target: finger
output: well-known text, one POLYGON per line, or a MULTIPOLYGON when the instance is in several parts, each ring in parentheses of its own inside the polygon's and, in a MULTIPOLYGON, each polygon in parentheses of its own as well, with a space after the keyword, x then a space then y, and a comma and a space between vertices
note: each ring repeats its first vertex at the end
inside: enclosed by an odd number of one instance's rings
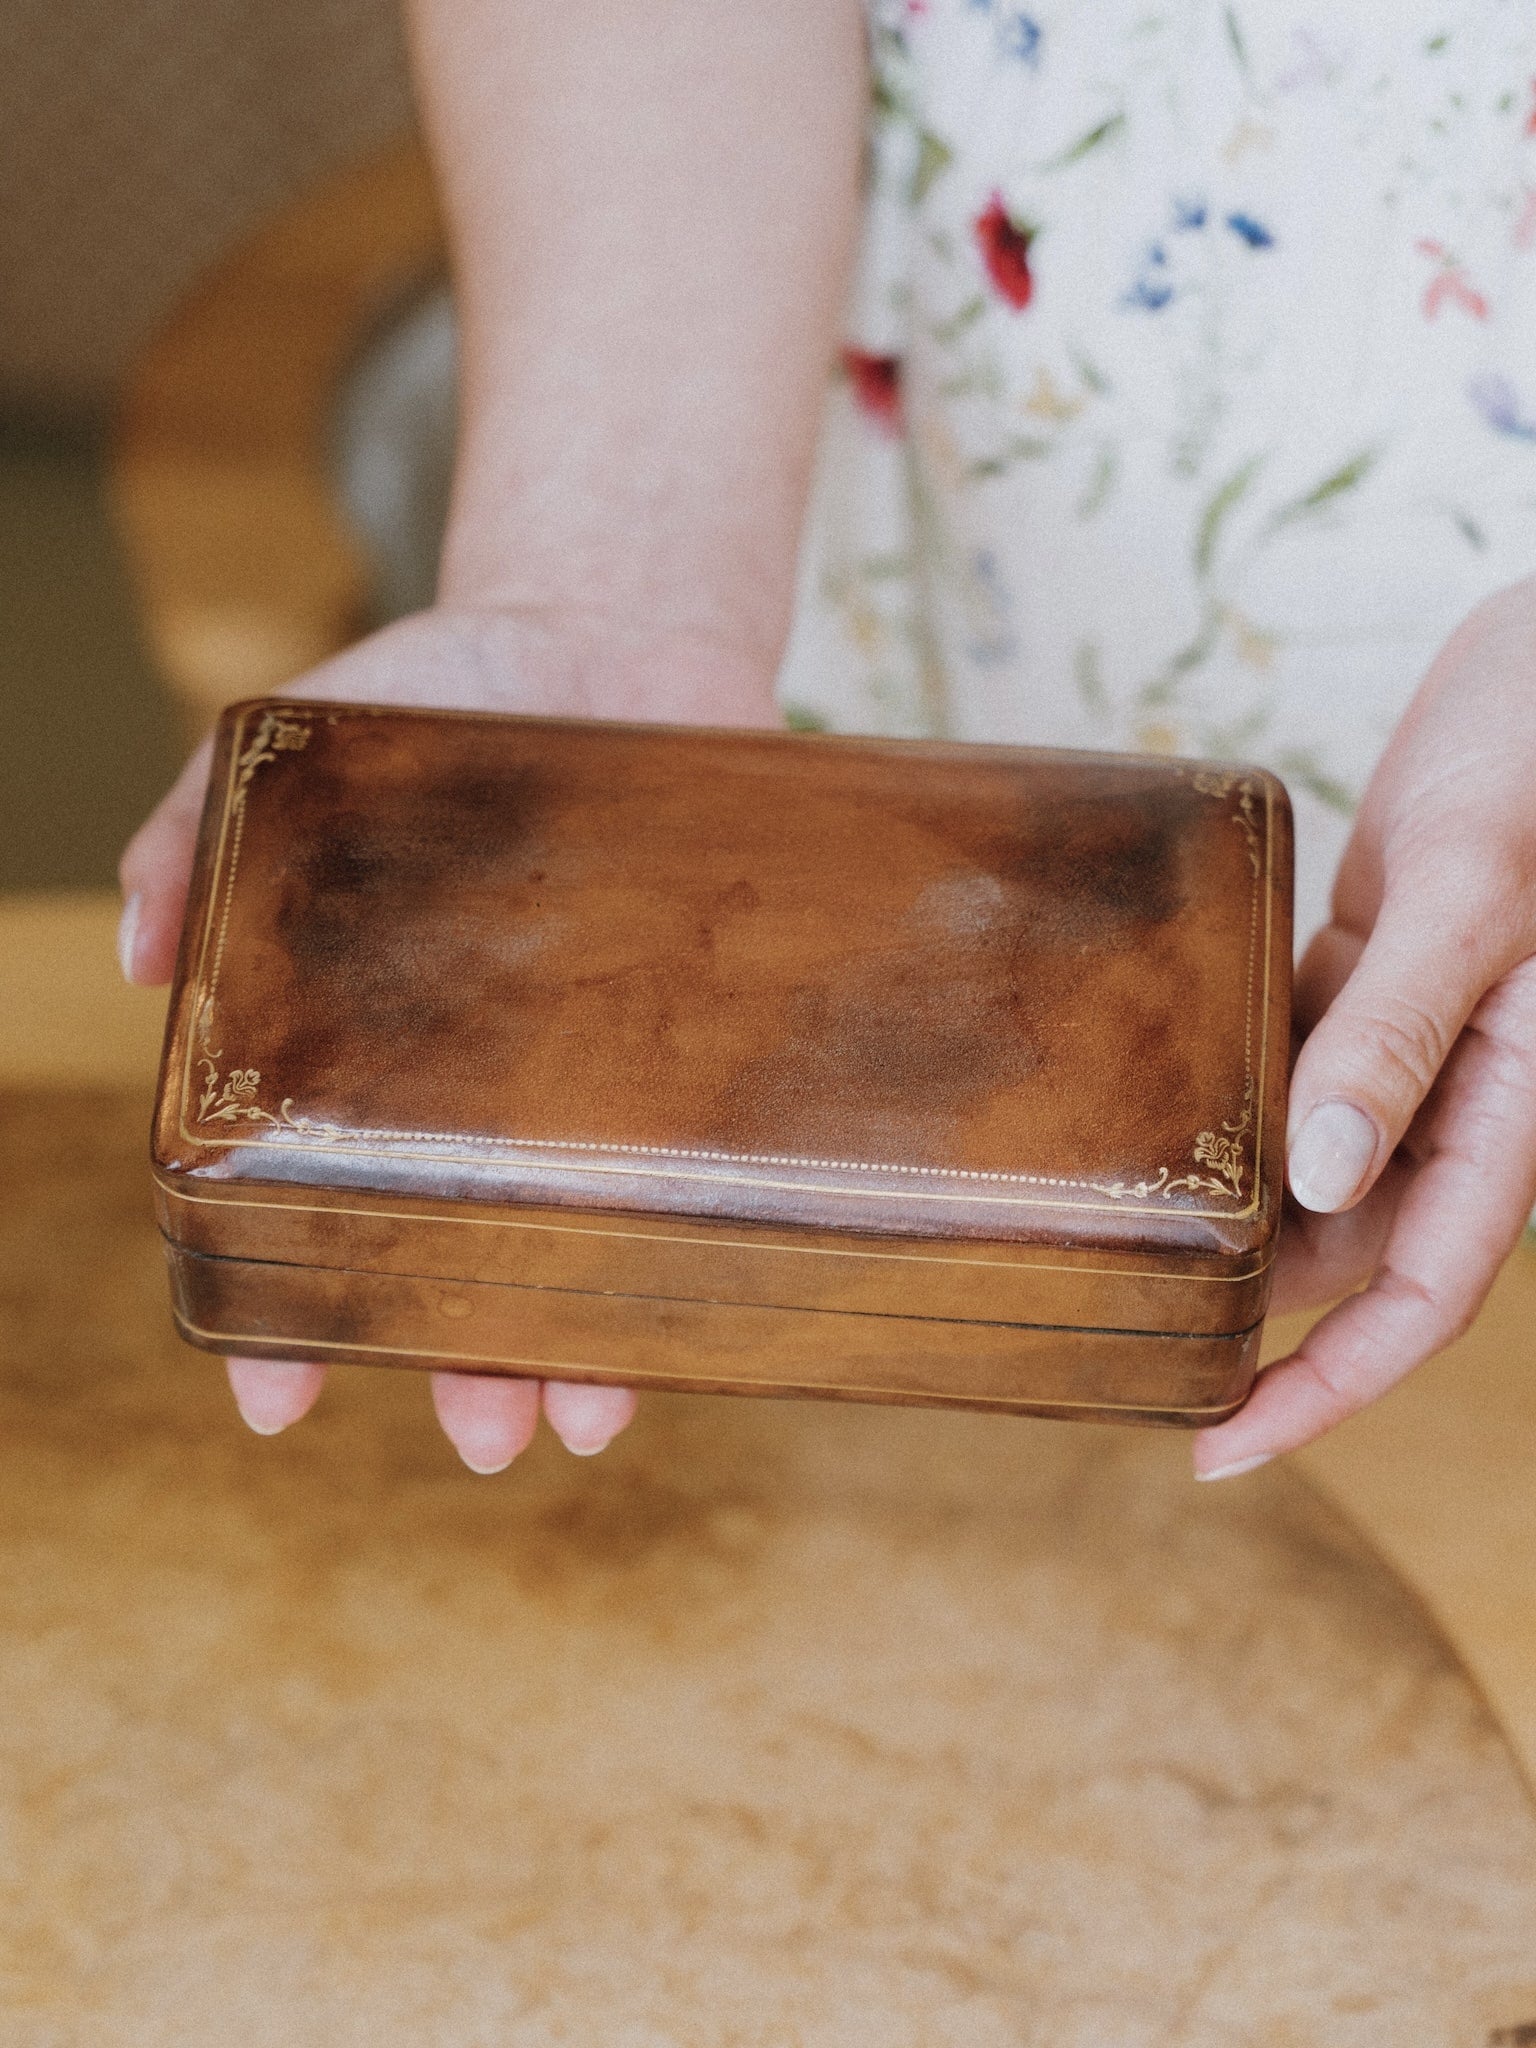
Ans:
POLYGON ((1364 1286, 1378 1267, 1406 1187, 1414 1171, 1407 1161, 1395 1156, 1367 1195, 1349 1210, 1331 1216, 1314 1214, 1288 1203, 1281 1234, 1269 1313, 1277 1316, 1325 1306, 1364 1286))
POLYGON ((1364 950, 1365 940, 1360 934, 1334 922, 1321 928, 1311 940, 1297 968, 1294 987, 1293 1008, 1296 1021, 1304 1035, 1313 1031, 1352 975, 1364 950))
POLYGON ((1480 996, 1510 967, 1520 933, 1514 916, 1501 916, 1493 877, 1457 876, 1447 870, 1433 878, 1407 876, 1389 893, 1356 967, 1301 1049, 1291 1085, 1288 1137, 1288 1179, 1297 1202, 1316 1213, 1332 1213, 1349 1207, 1373 1184, 1413 1119, 1480 996))
POLYGON ((1523 1032, 1511 1038, 1472 1028, 1446 1070, 1432 1128, 1424 1132, 1425 1162, 1407 1185, 1382 1261, 1369 1287, 1345 1301, 1314 1327, 1295 1354, 1265 1372, 1249 1402, 1234 1418, 1197 1437, 1195 1456, 1198 1477, 1225 1477, 1308 1442, 1361 1409, 1466 1330, 1523 1227, 1536 1197, 1536 987, 1530 988, 1523 1032))
POLYGON ((126 848, 118 867, 125 903, 119 934, 119 956, 125 978, 138 985, 157 986, 170 980, 174 969, 213 744, 207 740, 194 752, 175 784, 126 848))
POLYGON ((578 1456, 591 1456, 603 1450, 632 1420, 638 1403, 634 1393, 625 1389, 568 1382, 547 1382, 542 1393, 546 1419, 567 1449, 578 1456))
POLYGON ((259 1435, 275 1435, 303 1417, 311 1409, 322 1390, 326 1369, 318 1364, 230 1357, 226 1361, 226 1370, 237 1407, 248 1427, 259 1435))
POLYGON ((433 1402, 440 1425, 463 1461, 473 1472, 486 1475, 503 1470, 528 1446, 537 1425, 540 1387, 536 1381, 470 1373, 436 1372, 431 1375, 433 1402))

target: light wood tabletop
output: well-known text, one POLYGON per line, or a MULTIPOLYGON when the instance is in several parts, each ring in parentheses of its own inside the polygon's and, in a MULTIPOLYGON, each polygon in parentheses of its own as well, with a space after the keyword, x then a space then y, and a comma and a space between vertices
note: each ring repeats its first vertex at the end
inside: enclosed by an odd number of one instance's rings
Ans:
MULTIPOLYGON (((1536 1787, 1536 1251, 1527 1244, 1513 1256, 1470 1334, 1371 1410, 1292 1462, 1336 1504, 1429 1607, 1482 1689, 1536 1787)), ((0 954, 7 962, 6 995, 0 1006, 0 1086, 150 1087, 158 1054, 164 997, 123 988, 114 959, 116 900, 104 894, 0 898, 0 954)), ((1265 1350, 1271 1359, 1293 1344, 1306 1319, 1274 1325, 1265 1350)))

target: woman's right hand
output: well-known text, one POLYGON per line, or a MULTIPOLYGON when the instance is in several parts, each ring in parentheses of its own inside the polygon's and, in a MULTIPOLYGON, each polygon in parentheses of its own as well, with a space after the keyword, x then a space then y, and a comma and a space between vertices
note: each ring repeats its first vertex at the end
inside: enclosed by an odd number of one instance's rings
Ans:
MULTIPOLYGON (((714 725, 774 724, 772 665, 749 650, 691 635, 640 634, 585 615, 445 607, 414 616, 374 635, 296 682, 289 693, 304 698, 455 709, 714 725)), ((431 1376, 438 1421, 466 1464, 479 1473, 501 1470, 526 1447, 536 1427, 541 1402, 549 1423, 571 1452, 587 1456, 602 1449, 633 1417, 635 1396, 618 1388, 439 1371, 431 1376)), ((125 901, 119 948, 125 976, 138 985, 164 985, 173 973, 211 755, 207 741, 194 753, 176 784, 130 843, 120 869, 125 901)), ((320 1364, 230 1358, 228 1374, 241 1415, 257 1433, 273 1434, 304 1416, 320 1394, 326 1371, 320 1364)))

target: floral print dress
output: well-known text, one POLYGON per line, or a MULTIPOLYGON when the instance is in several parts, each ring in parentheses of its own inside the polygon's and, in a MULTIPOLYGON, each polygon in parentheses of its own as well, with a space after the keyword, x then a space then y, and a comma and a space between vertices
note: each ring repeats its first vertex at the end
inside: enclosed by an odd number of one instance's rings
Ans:
POLYGON ((1300 937, 1321 922, 1352 808, 1435 650, 1478 599, 1536 569, 1536 7, 1531 0, 1229 0, 875 0, 870 23, 875 69, 866 235, 841 375, 830 403, 781 693, 791 721, 828 728, 1252 758, 1281 772, 1297 800, 1300 937))

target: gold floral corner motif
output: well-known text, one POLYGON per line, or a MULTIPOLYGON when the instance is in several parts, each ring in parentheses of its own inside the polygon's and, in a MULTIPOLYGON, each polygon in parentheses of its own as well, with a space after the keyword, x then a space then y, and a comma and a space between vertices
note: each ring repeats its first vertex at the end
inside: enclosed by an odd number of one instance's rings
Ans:
POLYGON ((223 1053, 213 1043, 214 1007, 210 997, 199 1008, 196 1031, 196 1059, 203 1076, 196 1115, 198 1123, 274 1123, 278 1120, 256 1101, 262 1078, 258 1068, 237 1066, 225 1073, 222 1069, 223 1053))
POLYGON ((204 1071, 204 1082, 197 1112, 198 1121, 202 1123, 247 1121, 271 1123, 277 1121, 254 1101, 261 1079, 260 1070, 236 1068, 223 1077, 214 1058, 204 1055, 199 1058, 204 1071))
POLYGON ((1243 835, 1253 875, 1257 878, 1261 870, 1262 836, 1258 821, 1258 786, 1253 776, 1231 771, 1200 770, 1191 777, 1193 786, 1200 793, 1220 799, 1236 798, 1235 807, 1229 815, 1243 835))
POLYGON ((1220 1132, 1209 1128, 1198 1133, 1192 1145, 1193 1168, 1176 1176, 1166 1164, 1153 1176, 1134 1182, 1093 1183, 1095 1191, 1112 1199, 1170 1198, 1179 1193, 1215 1195, 1241 1201, 1244 1197, 1246 1164, 1244 1141, 1253 1124, 1255 1088, 1251 1074, 1246 1081, 1243 1108, 1237 1121, 1224 1120, 1220 1132), (1204 1166, 1212 1170, 1204 1175, 1192 1169, 1204 1166))
POLYGON ((246 793, 260 766, 276 759, 279 753, 299 751, 306 747, 311 735, 311 723, 305 714, 291 714, 268 708, 262 715, 255 732, 236 763, 235 804, 241 806, 246 793))
POLYGON ((213 1045, 213 1002, 206 999, 198 1014, 195 1059, 204 1074, 195 1119, 198 1124, 256 1124, 291 1129, 320 1142, 339 1140, 350 1134, 342 1127, 296 1113, 292 1097, 283 1098, 274 1112, 258 1100, 263 1076, 258 1068, 237 1066, 223 1071, 223 1052, 213 1045))

